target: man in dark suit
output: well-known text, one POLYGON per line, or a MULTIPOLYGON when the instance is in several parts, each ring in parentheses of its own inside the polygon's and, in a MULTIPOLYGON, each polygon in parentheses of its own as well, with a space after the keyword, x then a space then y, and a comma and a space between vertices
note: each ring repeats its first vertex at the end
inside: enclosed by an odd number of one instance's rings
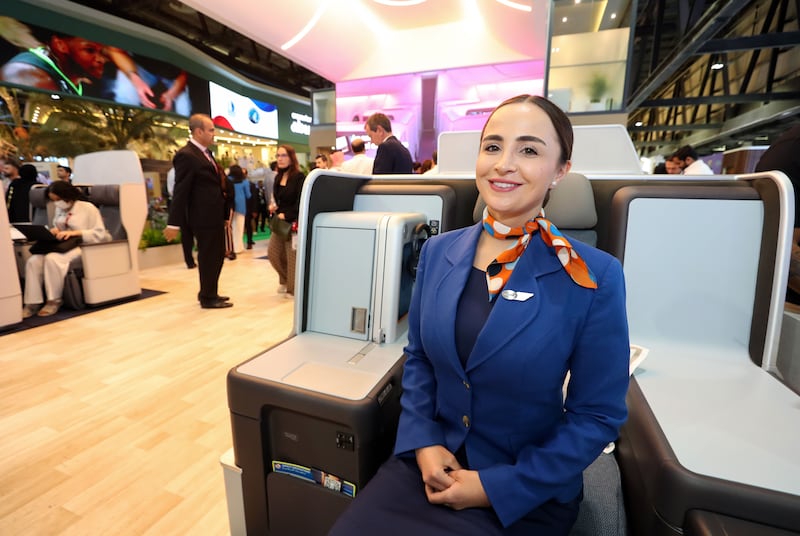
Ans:
POLYGON ((413 162, 409 151, 392 133, 391 121, 384 113, 375 113, 368 118, 365 126, 365 130, 372 143, 378 146, 373 165, 372 174, 413 174, 413 162))
POLYGON ((191 138, 187 144, 177 152, 173 160, 175 175, 174 194, 164 235, 169 240, 175 239, 181 227, 186 226, 192 230, 197 242, 197 260, 200 283, 199 299, 201 307, 215 309, 233 307, 227 297, 218 295, 218 280, 224 260, 225 248, 226 203, 225 192, 227 179, 208 148, 214 141, 214 125, 209 115, 195 114, 188 119, 191 138))

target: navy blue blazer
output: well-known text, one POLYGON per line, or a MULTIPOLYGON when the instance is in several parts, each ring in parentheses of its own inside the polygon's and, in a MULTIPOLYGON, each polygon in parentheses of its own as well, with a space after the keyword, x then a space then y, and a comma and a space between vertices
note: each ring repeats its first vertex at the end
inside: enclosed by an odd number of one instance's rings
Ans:
POLYGON ((409 174, 413 173, 413 162, 409 150, 394 136, 389 136, 379 145, 376 154, 373 164, 373 174, 409 174))
POLYGON ((402 409, 395 449, 397 455, 408 455, 418 448, 439 444, 455 453, 464 444, 471 469, 477 470, 491 504, 505 527, 551 498, 565 502, 577 496, 582 486, 582 472, 618 434, 618 429, 627 417, 625 399, 629 378, 629 343, 622 267, 614 257, 574 240, 570 241, 598 279, 598 289, 587 289, 574 283, 562 267, 553 250, 535 235, 514 269, 505 289, 532 293, 526 301, 511 301, 499 296, 463 368, 456 351, 455 324, 457 305, 470 272, 482 224, 449 232, 426 241, 421 254, 409 316, 409 330, 403 381, 402 409), (562 387, 568 370, 571 376, 565 401, 562 387))

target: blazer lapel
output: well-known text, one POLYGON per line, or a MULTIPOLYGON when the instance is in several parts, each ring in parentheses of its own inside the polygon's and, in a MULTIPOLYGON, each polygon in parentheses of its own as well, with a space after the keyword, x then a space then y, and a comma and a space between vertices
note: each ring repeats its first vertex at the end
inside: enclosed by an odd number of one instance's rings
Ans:
POLYGON ((213 169, 216 175, 218 176, 219 170, 216 164, 210 160, 207 155, 203 153, 203 151, 192 142, 188 142, 187 144, 191 149, 193 153, 196 157, 200 159, 213 169))
POLYGON ((532 237, 531 241, 516 266, 504 289, 505 290, 532 294, 526 299, 505 299, 502 294, 497 297, 495 305, 477 339, 467 362, 467 372, 477 367, 497 353, 524 330, 531 329, 531 325, 537 318, 541 309, 539 291, 540 278, 545 275, 562 269, 554 251, 545 245, 537 234, 532 237))

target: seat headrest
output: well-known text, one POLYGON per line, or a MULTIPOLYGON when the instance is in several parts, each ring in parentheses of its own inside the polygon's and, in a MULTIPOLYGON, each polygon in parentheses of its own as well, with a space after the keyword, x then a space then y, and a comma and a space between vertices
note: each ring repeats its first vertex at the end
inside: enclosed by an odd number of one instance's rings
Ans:
POLYGON ((561 180, 556 187, 551 190, 549 200, 545 206, 545 216, 560 229, 587 229, 594 228, 597 223, 597 215, 593 191, 590 181, 584 175, 577 173, 568 173, 561 180))
POLYGON ((89 200, 97 206, 106 205, 113 205, 118 206, 120 197, 119 194, 119 185, 114 184, 112 185, 92 185, 89 195, 89 200))
MULTIPOLYGON (((545 216, 560 229, 590 229, 595 227, 597 223, 597 215, 592 186, 588 178, 581 174, 575 173, 567 173, 556 187, 550 190, 549 199, 545 206, 545 216)), ((473 211, 473 218, 475 222, 482 220, 483 209, 486 205, 479 195, 473 211)))
POLYGON ((33 186, 29 192, 29 202, 32 207, 37 208, 46 208, 49 199, 47 195, 47 187, 41 186, 33 186))

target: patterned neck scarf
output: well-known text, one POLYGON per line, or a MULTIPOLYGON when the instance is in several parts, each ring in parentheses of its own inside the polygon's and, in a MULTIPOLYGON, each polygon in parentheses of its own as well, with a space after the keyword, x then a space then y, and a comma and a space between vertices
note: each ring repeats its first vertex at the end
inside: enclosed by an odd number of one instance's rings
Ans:
POLYGON ((535 218, 525 223, 524 227, 510 228, 492 217, 485 207, 483 215, 483 226, 485 231, 495 238, 504 239, 517 238, 509 248, 499 254, 496 259, 489 264, 486 271, 487 284, 489 293, 489 302, 493 301, 505 286, 519 258, 526 248, 534 232, 538 230, 544 243, 555 250, 557 257, 565 270, 575 283, 583 287, 593 289, 597 288, 596 278, 584 261, 575 251, 569 242, 553 224, 545 218, 543 211, 535 218))

